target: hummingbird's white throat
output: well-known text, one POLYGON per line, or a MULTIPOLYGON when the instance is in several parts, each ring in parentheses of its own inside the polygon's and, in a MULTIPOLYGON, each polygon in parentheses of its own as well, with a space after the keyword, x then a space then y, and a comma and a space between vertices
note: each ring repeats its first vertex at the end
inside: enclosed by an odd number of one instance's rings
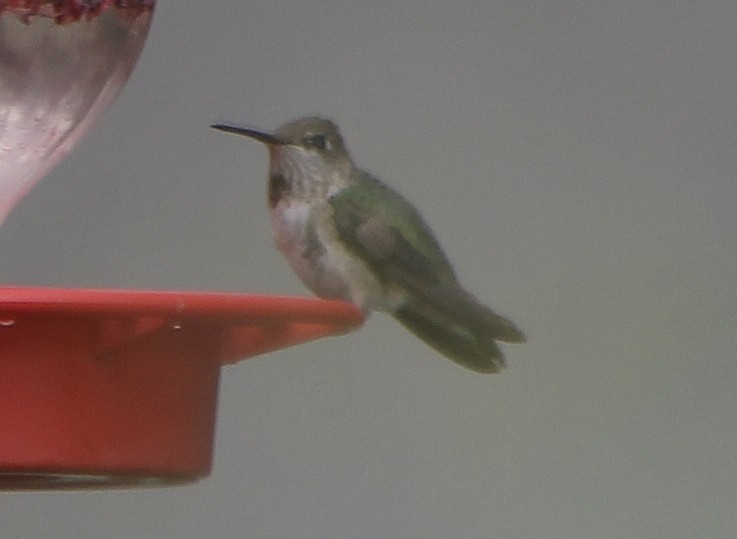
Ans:
POLYGON ((312 201, 329 198, 348 185, 347 180, 350 176, 351 163, 347 161, 327 161, 316 150, 290 144, 270 145, 270 176, 280 176, 285 184, 286 194, 289 198, 312 201))

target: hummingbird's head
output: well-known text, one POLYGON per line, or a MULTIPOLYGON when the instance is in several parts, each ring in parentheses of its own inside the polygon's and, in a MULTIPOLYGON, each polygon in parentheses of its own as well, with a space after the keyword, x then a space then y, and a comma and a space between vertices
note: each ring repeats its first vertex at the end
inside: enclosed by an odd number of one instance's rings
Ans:
POLYGON ((279 127, 273 135, 282 142, 282 144, 301 148, 304 152, 313 154, 323 160, 330 161, 351 160, 347 151, 337 125, 330 120, 315 116, 308 116, 290 122, 279 127))
POLYGON ((350 178, 353 165, 350 155, 345 147, 337 125, 330 120, 315 116, 309 116, 297 119, 281 126, 272 134, 250 129, 220 124, 212 125, 214 129, 245 136, 260 141, 268 146, 271 158, 270 183, 282 185, 282 193, 297 196, 310 196, 327 197, 344 187, 350 178))

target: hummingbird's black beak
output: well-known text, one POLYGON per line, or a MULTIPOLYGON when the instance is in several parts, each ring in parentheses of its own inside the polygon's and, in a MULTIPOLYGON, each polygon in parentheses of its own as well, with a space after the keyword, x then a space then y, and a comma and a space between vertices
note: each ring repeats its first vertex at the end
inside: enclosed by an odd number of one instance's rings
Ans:
POLYGON ((222 124, 215 124, 210 126, 212 128, 220 131, 245 136, 259 141, 268 145, 281 145, 286 143, 286 142, 271 134, 262 132, 255 130, 222 124))

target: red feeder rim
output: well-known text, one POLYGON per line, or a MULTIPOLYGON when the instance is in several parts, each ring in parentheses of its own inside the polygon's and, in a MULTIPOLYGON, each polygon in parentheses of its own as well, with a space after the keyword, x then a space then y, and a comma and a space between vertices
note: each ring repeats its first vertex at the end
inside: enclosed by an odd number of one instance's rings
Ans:
POLYGON ((210 473, 219 375, 221 365, 325 336, 345 333, 361 325, 364 317, 356 307, 343 302, 305 298, 217 293, 31 288, 0 288, 0 489, 108 487, 168 484, 193 481, 210 473))

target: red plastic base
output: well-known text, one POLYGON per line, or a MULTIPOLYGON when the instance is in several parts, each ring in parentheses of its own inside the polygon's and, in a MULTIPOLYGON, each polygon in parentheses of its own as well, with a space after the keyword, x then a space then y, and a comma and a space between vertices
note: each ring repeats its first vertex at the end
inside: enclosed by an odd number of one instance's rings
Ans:
POLYGON ((0 290, 0 488, 73 488, 177 483, 195 480, 210 473, 220 365, 310 340, 349 331, 363 323, 361 312, 347 303, 304 298, 204 293, 4 288, 0 290))

